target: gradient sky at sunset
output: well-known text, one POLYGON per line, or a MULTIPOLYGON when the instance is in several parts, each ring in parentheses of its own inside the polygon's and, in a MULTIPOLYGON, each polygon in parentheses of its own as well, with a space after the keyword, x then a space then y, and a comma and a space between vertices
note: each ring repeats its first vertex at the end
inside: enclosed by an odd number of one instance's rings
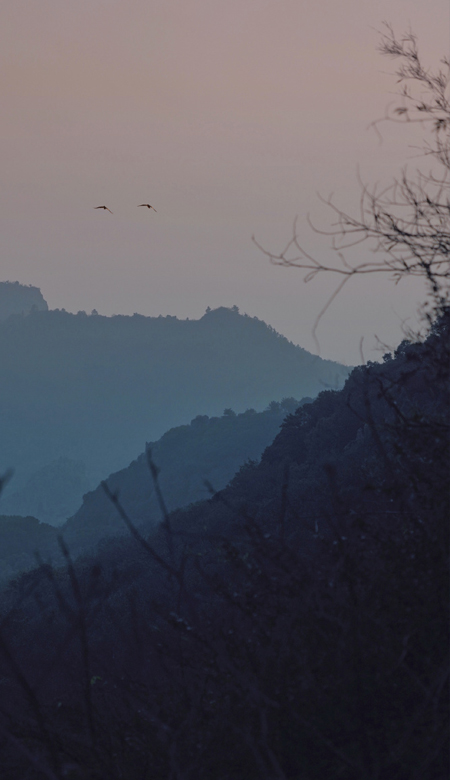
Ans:
MULTIPOLYGON (((331 217, 316 197, 334 192, 336 202, 350 209, 358 207, 357 165, 364 181, 384 183, 405 164, 416 167, 415 151, 407 146, 421 138, 398 127, 384 127, 382 144, 368 124, 382 115, 395 90, 394 65, 376 52, 382 20, 389 20, 400 34, 410 27, 417 33, 425 61, 434 67, 449 50, 449 0, 321 0, 45 0, 2 0, 0 12, 1 105, 0 278, 39 286, 50 307, 112 313, 201 317, 206 307, 239 305, 240 310, 265 320, 295 342, 315 352, 311 329, 336 280, 322 278, 305 285, 298 271, 273 267, 251 241, 252 234, 268 249, 277 250, 289 239, 296 215, 303 244, 319 258, 328 257, 328 239, 315 235, 305 223, 308 211, 319 226, 327 227, 331 217), (153 204, 157 213, 136 206, 144 201, 153 204), (93 209, 105 203, 115 214, 93 209)), ((407 280, 396 288, 380 279, 366 278, 348 286, 322 320, 318 332, 322 356, 350 363, 360 362, 359 343, 364 335, 364 356, 374 358, 375 335, 394 346, 400 341, 402 322, 415 313, 422 290, 407 280)))

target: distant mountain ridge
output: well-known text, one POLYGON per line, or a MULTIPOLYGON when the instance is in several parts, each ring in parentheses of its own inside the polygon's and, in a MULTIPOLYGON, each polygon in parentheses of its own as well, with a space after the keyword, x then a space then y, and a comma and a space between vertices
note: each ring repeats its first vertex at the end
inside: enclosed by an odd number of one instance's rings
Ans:
MULTIPOLYGON (((228 408, 222 417, 211 417, 200 415, 192 420, 190 424, 171 429, 156 442, 147 445, 159 473, 158 481, 167 511, 171 511, 208 498, 210 494, 208 485, 216 491, 222 490, 242 467, 258 461, 264 451, 273 441, 287 415, 313 399, 305 398, 300 402, 290 397, 280 403, 272 402, 267 409, 259 413, 252 409, 238 415, 228 408)), ((130 533, 101 486, 86 494, 81 507, 60 529, 71 550, 91 550, 98 541, 109 536, 130 533)), ((132 522, 138 527, 152 528, 162 520, 161 509, 155 491, 146 454, 143 453, 126 468, 109 476, 106 482, 111 493, 118 495, 132 522)))
MULTIPOLYGON (((100 484, 88 493, 82 464, 61 458, 35 474, 22 491, 2 500, 0 519, 0 583, 6 579, 36 566, 36 553, 44 561, 50 559, 55 563, 64 563, 57 540, 58 534, 62 535, 73 557, 93 552, 100 541, 114 536, 129 535, 129 531, 100 484), (75 503, 76 486, 85 487, 82 505, 75 503), (38 523, 36 515, 51 521, 38 523)), ((159 470, 159 484, 168 511, 187 506, 210 496, 206 481, 216 490, 222 490, 240 469, 258 461, 266 447, 271 444, 286 416, 312 400, 306 397, 300 402, 290 397, 280 403, 272 402, 267 409, 259 413, 252 409, 237 415, 228 408, 221 417, 196 416, 189 424, 170 429, 157 442, 147 443, 153 461, 159 470)), ((146 454, 142 453, 129 466, 109 476, 106 481, 110 491, 118 495, 132 522, 138 529, 151 530, 161 521, 161 510, 155 491, 146 454)))
POLYGON ((340 388, 349 372, 346 366, 322 359, 293 344, 262 321, 223 307, 206 313, 200 320, 180 320, 175 317, 116 316, 108 317, 80 312, 76 315, 58 310, 31 310, 28 316, 12 315, 0 323, 0 471, 12 467, 16 472, 5 496, 21 490, 33 474, 62 457, 85 464, 87 482, 97 484, 109 474, 127 466, 143 448, 145 441, 155 441, 166 431, 201 414, 211 416, 221 415, 225 407, 240 413, 251 407, 262 411, 271 401, 289 397, 313 397, 325 387, 340 388))
POLYGON ((0 282, 0 320, 4 320, 13 314, 28 314, 34 309, 48 311, 48 306, 39 288, 29 285, 24 285, 17 282, 8 282, 0 282))
POLYGON ((2 515, 17 516, 34 516, 54 526, 59 526, 70 516, 79 509, 80 497, 92 488, 86 476, 86 468, 83 462, 61 457, 33 473, 22 489, 3 498, 1 502, 1 509, 2 515))

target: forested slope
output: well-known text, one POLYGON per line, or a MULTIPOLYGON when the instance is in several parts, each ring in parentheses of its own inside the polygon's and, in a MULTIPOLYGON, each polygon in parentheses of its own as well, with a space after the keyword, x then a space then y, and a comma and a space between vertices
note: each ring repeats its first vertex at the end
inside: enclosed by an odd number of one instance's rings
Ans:
MULTIPOLYGON (((73 777, 220 778, 256 777, 421 780, 444 780, 448 775, 448 627, 449 313, 445 310, 425 343, 404 344, 382 364, 355 368, 342 391, 328 391, 290 416, 259 464, 244 466, 228 487, 209 500, 170 514, 157 531, 143 538, 130 523, 131 538, 105 542, 96 559, 85 558, 64 572, 44 568, 13 583, 2 595, 0 714, 7 766, 27 768, 32 779, 40 777, 39 766, 50 767, 59 779, 69 766, 73 777)), ((109 496, 125 523, 130 520, 116 495, 109 496)))

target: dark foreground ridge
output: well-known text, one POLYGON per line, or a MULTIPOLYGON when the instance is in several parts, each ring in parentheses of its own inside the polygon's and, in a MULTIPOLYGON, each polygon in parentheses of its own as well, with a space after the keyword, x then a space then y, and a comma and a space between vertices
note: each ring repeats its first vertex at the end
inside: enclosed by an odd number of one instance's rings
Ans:
MULTIPOLYGON (((384 363, 355 368, 342 391, 327 391, 289 416, 259 464, 247 464, 227 487, 209 500, 166 515, 159 528, 144 536, 136 531, 126 505, 106 486, 111 501, 130 530, 130 537, 106 541, 95 555, 71 563, 70 552, 63 546, 67 566, 56 571, 47 565, 12 582, 1 596, 0 651, 0 735, 5 778, 76 778, 218 780, 253 778, 375 780, 444 780, 448 777, 449 425, 449 315, 446 311, 424 344, 402 344, 384 363)), ((156 490, 159 479, 155 462, 149 460, 156 490)))

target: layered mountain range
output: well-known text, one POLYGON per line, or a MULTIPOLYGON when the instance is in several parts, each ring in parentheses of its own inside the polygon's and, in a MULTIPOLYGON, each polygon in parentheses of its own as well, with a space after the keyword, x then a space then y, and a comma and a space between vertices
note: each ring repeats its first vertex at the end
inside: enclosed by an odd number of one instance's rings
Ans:
POLYGON ((124 468, 144 449, 145 441, 155 441, 171 428, 188 423, 198 415, 219 416, 228 408, 240 414, 250 407, 261 412, 270 402, 290 398, 313 397, 324 388, 341 388, 349 371, 348 367, 315 356, 289 341, 259 319, 240 314, 237 307, 209 310, 198 320, 180 320, 175 317, 116 316, 108 317, 80 312, 76 315, 60 310, 47 310, 33 306, 0 320, 0 470, 14 469, 14 477, 6 489, 0 511, 6 514, 34 514, 41 520, 57 524, 76 511, 87 489, 94 486, 111 473, 124 468), (53 474, 65 487, 53 491, 47 475, 53 474), (47 480, 51 486, 47 492, 42 489, 47 480), (66 504, 58 498, 64 492, 66 504))

